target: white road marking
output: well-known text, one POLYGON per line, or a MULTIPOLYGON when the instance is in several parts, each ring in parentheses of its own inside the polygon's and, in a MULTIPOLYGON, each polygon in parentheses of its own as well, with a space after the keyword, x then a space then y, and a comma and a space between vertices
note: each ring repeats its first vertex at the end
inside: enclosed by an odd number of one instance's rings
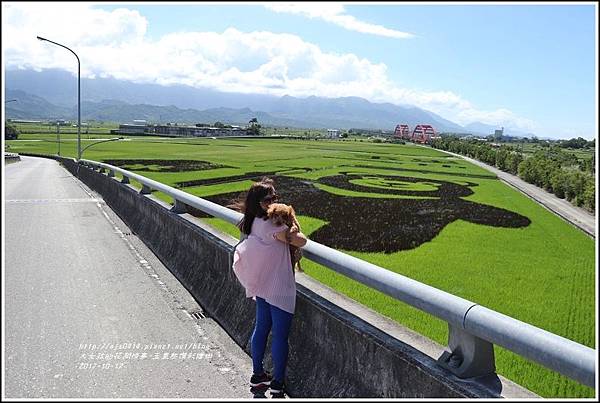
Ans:
POLYGON ((6 200, 6 203, 32 203, 36 204, 51 203, 59 203, 63 202, 70 203, 83 203, 87 202, 104 203, 104 200, 86 198, 82 199, 81 198, 77 199, 14 199, 6 200))

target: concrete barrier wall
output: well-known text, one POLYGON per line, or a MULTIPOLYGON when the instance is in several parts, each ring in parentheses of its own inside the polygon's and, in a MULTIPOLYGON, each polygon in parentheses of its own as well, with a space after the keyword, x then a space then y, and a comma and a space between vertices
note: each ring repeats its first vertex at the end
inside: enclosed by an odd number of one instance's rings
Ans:
MULTIPOLYGON (((461 380, 438 365, 434 359, 373 326, 306 287, 298 284, 297 305, 290 337, 290 352, 286 382, 291 397, 394 397, 403 398, 426 397, 438 398, 473 397, 500 397, 499 391, 478 382, 461 380)), ((170 211, 167 205, 151 195, 141 195, 131 186, 87 168, 80 167, 78 176, 84 183, 103 197, 106 202, 150 248, 189 291, 209 315, 220 324, 233 339, 249 353, 249 339, 253 328, 255 304, 251 299, 247 299, 231 268, 233 249, 238 240, 220 233, 187 214, 176 214, 170 211)), ((74 160, 59 159, 68 170, 76 175, 78 168, 74 160)), ((266 356, 267 369, 270 362, 266 356)))

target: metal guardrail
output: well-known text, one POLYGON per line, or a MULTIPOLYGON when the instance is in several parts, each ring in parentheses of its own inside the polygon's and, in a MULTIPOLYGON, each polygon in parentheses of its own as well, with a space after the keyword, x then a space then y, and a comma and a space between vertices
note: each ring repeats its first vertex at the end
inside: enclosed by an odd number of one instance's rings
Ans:
MULTIPOLYGON (((438 360, 439 364, 462 378, 467 378, 495 373, 493 343, 590 387, 595 388, 597 351, 588 347, 484 307, 469 301, 310 240, 303 248, 305 257, 346 276, 428 313, 447 322, 449 326, 449 341, 447 349, 438 360)), ((80 165, 107 171, 110 177, 117 172, 123 176, 122 183, 128 183, 131 178, 144 186, 140 192, 146 194, 155 189, 175 199, 173 211, 179 213, 184 212, 187 205, 236 225, 240 221, 243 214, 134 173, 108 164, 82 159, 80 165)))

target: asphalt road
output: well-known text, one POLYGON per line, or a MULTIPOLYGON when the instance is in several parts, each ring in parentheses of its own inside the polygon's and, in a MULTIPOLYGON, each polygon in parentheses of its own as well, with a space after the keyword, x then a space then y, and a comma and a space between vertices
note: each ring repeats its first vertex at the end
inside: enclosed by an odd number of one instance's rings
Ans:
POLYGON ((54 161, 40 158, 21 157, 22 161, 4 166, 5 174, 4 206, 3 333, 4 398, 248 398, 251 360, 212 319, 192 316, 200 308, 191 296, 151 252, 106 205, 100 198, 54 161))
POLYGON ((560 199, 555 195, 524 181, 517 176, 508 173, 471 158, 447 151, 438 150, 464 159, 497 175, 499 179, 507 183, 542 205, 568 222, 595 238, 595 232, 596 220, 595 216, 584 209, 573 205, 565 199, 560 199))

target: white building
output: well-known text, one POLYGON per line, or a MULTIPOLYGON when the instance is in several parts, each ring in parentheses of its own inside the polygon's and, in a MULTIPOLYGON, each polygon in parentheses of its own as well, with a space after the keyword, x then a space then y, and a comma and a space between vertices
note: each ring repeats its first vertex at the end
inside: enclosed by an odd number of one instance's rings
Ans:
POLYGON ((339 130, 337 129, 327 129, 327 134, 329 138, 337 138, 339 134, 339 130))
POLYGON ((32 120, 14 119, 7 119, 9 122, 14 123, 24 123, 35 124, 42 123, 42 121, 38 120, 32 120))

